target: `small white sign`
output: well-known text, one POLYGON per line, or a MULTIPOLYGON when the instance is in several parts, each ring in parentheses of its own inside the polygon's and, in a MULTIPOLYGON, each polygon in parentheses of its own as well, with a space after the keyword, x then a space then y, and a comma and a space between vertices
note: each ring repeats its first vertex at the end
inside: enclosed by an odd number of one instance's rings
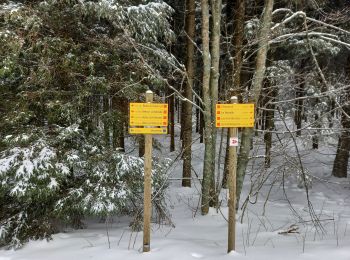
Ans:
POLYGON ((238 137, 231 137, 229 141, 229 146, 236 146, 237 148, 238 144, 238 137))

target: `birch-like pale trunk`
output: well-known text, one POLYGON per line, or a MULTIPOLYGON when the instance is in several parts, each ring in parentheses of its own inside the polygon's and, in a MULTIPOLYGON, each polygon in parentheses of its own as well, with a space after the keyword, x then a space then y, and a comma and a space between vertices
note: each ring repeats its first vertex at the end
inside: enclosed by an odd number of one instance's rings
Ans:
MULTIPOLYGON (((195 73, 194 60, 195 47, 193 42, 195 37, 195 0, 186 0, 186 20, 185 25, 187 37, 186 42, 186 62, 187 80, 185 89, 184 93, 184 97, 191 101, 193 100, 192 92, 195 73)), ((183 153, 183 174, 182 187, 191 187, 191 159, 192 155, 191 151, 192 143, 192 102, 183 102, 183 108, 182 127, 183 133, 182 145, 183 153)))
MULTIPOLYGON (((261 93, 262 85, 265 73, 266 67, 266 60, 268 48, 269 36, 274 0, 266 0, 265 3, 259 34, 259 42, 257 55, 256 62, 256 66, 251 89, 252 95, 249 102, 257 104, 261 93)), ((243 128, 241 140, 240 150, 238 158, 237 173, 237 208, 239 204, 239 200, 247 167, 249 160, 249 156, 250 146, 253 136, 254 131, 253 128, 243 128)))

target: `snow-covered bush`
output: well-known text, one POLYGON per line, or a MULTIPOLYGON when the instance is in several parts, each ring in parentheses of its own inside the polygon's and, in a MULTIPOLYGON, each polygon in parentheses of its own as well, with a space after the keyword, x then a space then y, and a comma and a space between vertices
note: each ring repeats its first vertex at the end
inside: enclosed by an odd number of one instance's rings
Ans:
MULTIPOLYGON (((59 226, 63 223, 76 227, 81 227, 84 216, 97 216, 104 217, 114 215, 127 215, 134 216, 142 211, 143 193, 143 158, 129 156, 102 146, 91 145, 101 143, 96 137, 86 138, 77 125, 64 128, 50 129, 50 136, 40 131, 35 132, 31 135, 7 136, 5 142, 8 148, 0 154, 0 194, 3 199, 0 203, 0 245, 6 245, 17 248, 30 239, 49 238, 51 234, 58 231, 59 226)), ((164 200, 164 191, 167 186, 164 171, 167 167, 168 161, 161 163, 154 158, 153 179, 154 203, 163 206, 164 200)))
MULTIPOLYGON (((134 215, 141 211, 143 188, 143 160, 120 153, 117 149, 123 145, 128 102, 139 100, 142 93, 151 86, 153 90, 161 88, 165 85, 161 75, 155 75, 145 63, 152 64, 157 74, 170 75, 171 66, 165 60, 172 56, 167 53, 167 46, 173 39, 169 16, 174 11, 164 1, 112 0, 50 0, 18 1, 22 4, 8 0, 0 4, 0 47, 0 84, 1 88, 0 103, 0 201, 0 245, 19 246, 28 239, 49 238, 52 233, 58 231, 62 222, 78 227, 82 226, 82 218, 89 215, 104 216, 122 214, 134 215), (141 57, 136 49, 143 53, 141 57)), ((166 185, 163 172, 167 163, 159 163, 154 159, 153 185, 155 206, 163 203, 163 191, 166 185)))

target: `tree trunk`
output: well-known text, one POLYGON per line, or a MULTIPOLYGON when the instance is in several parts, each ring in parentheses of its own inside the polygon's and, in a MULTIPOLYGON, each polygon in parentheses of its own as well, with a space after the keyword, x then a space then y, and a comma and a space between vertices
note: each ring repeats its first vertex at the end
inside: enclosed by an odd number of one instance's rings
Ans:
MULTIPOLYGON (((350 114, 350 94, 348 89, 346 94, 345 105, 343 109, 346 114, 342 113, 342 124, 343 130, 339 138, 337 151, 333 166, 332 175, 336 177, 345 178, 347 177, 348 162, 349 158, 350 148, 350 119, 346 116, 350 114)), ((350 77, 350 55, 348 58, 348 63, 346 69, 350 77)))
MULTIPOLYGON (((176 99, 175 103, 176 101, 177 116, 177 123, 180 123, 181 115, 181 101, 180 103, 179 98, 176 98, 176 99)), ((180 137, 181 139, 181 135, 180 133, 180 137)))
MULTIPOLYGON (((121 148, 123 152, 125 150, 124 133, 124 128, 127 123, 126 123, 124 118, 117 118, 111 117, 112 123, 112 146, 114 149, 119 148, 121 148)), ((111 109, 115 111, 122 111, 123 114, 127 114, 128 104, 125 100, 114 97, 115 98, 111 98, 111 109)))
POLYGON ((211 129, 212 141, 213 143, 211 149, 212 156, 211 157, 213 160, 210 166, 211 177, 210 194, 210 202, 209 206, 216 207, 218 202, 216 194, 215 175, 215 166, 216 148, 216 144, 217 130, 215 124, 215 114, 216 106, 218 99, 218 94, 220 71, 219 72, 220 60, 220 49, 221 27, 221 18, 222 4, 222 0, 211 0, 212 25, 211 38, 211 63, 210 84, 211 106, 211 129))
POLYGON ((233 43, 235 47, 234 67, 232 72, 233 76, 233 88, 236 92, 235 95, 239 97, 239 102, 242 102, 241 76, 241 71, 243 60, 243 48, 244 32, 245 10, 245 0, 237 0, 234 15, 235 19, 234 24, 234 38, 233 43))
POLYGON ((145 140, 144 135, 139 135, 138 139, 139 147, 139 157, 143 157, 145 153, 145 140))
POLYGON ((206 215, 209 211, 210 191, 211 177, 212 179, 211 165, 214 161, 212 157, 212 148, 213 144, 211 128, 212 128, 211 115, 210 85, 210 79, 211 61, 209 43, 209 7, 208 0, 201 0, 202 26, 201 30, 203 51, 203 72, 202 87, 203 105, 204 113, 203 111, 204 121, 204 140, 205 146, 203 171, 202 192, 201 211, 202 215, 206 215))
POLYGON ((182 145, 183 153, 183 174, 182 187, 191 187, 191 160, 192 152, 191 154, 192 140, 192 103, 193 97, 192 93, 194 78, 195 68, 194 63, 194 59, 195 47, 193 43, 195 36, 195 0, 187 0, 186 3, 186 23, 185 21, 187 37, 186 43, 187 49, 186 57, 187 55, 186 64, 187 78, 187 82, 186 87, 184 93, 184 97, 188 99, 191 102, 183 102, 182 126, 183 134, 183 141, 182 145))
POLYGON ((103 110, 104 118, 103 122, 104 136, 104 140, 106 147, 110 147, 110 116, 111 114, 109 102, 109 95, 107 95, 102 97, 103 103, 103 110))
POLYGON ((229 171, 228 167, 229 159, 229 138, 230 140, 229 134, 229 130, 227 127, 226 136, 226 143, 225 154, 225 158, 223 174, 222 184, 222 188, 227 188, 227 184, 229 171))
MULTIPOLYGON (((294 119, 297 129, 296 135, 299 136, 301 136, 302 121, 303 115, 303 99, 297 99, 295 102, 295 112, 294 119)), ((304 80, 303 78, 299 78, 296 90, 296 98, 300 98, 304 96, 304 84, 305 86, 304 80)))
POLYGON ((271 88, 269 80, 267 80, 267 86, 268 84, 266 102, 267 102, 265 114, 265 122, 266 131, 264 135, 265 147, 265 167, 269 169, 271 162, 271 158, 272 138, 272 132, 271 132, 274 128, 274 113, 275 105, 270 102, 274 102, 278 91, 276 87, 271 88))
MULTIPOLYGON (((200 138, 200 143, 203 143, 204 141, 204 116, 203 112, 200 111, 200 126, 199 130, 200 138)), ((205 107, 201 105, 202 109, 205 107)))
MULTIPOLYGON (((257 55, 256 62, 256 67, 252 83, 252 96, 250 102, 257 104, 261 93, 262 85, 266 68, 266 61, 268 46, 270 28, 272 12, 273 8, 274 0, 266 0, 265 3, 264 10, 262 18, 261 28, 259 32, 259 42, 257 55)), ((246 170, 249 159, 250 146, 253 136, 254 131, 253 128, 244 128, 242 132, 242 138, 238 160, 237 171, 237 201, 236 205, 239 206, 239 200, 242 188, 246 170)))
POLYGON ((170 152, 176 151, 175 150, 175 103, 175 96, 174 94, 170 96, 168 100, 169 110, 169 117, 170 121, 169 125, 170 141, 170 152))
MULTIPOLYGON (((196 133, 199 133, 200 125, 200 111, 198 107, 196 107, 196 133)), ((200 104, 199 100, 197 99, 199 98, 195 98, 196 102, 196 105, 199 106, 200 104)))
POLYGON ((124 130, 125 124, 123 121, 122 123, 119 139, 119 144, 120 150, 121 152, 125 152, 125 141, 124 130))
MULTIPOLYGON (((228 17, 232 17, 234 20, 233 42, 234 48, 234 54, 233 65, 231 70, 231 74, 232 80, 228 82, 233 82, 232 90, 229 96, 237 96, 240 104, 242 101, 241 72, 243 60, 243 48, 244 32, 245 10, 245 0, 237 0, 234 9, 232 16, 228 15, 228 17)), ((226 189, 227 183, 228 168, 229 140, 229 135, 227 135, 226 144, 225 159, 223 175, 222 187, 226 189)))
MULTIPOLYGON (((350 146, 350 119, 343 115, 342 126, 343 126, 343 130, 340 137, 339 138, 337 151, 333 166, 332 175, 336 177, 342 178, 346 178, 347 176, 348 162, 349 158, 350 146)), ((347 106, 343 108, 348 115, 350 112, 350 105, 347 105, 347 106)))

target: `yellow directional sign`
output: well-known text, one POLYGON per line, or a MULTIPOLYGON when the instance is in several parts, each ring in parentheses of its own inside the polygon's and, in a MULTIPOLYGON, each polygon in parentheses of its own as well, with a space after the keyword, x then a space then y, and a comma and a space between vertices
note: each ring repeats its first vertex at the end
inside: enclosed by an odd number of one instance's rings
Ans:
POLYGON ((162 103, 130 103, 130 109, 129 122, 130 126, 162 126, 164 127, 168 125, 168 104, 162 103))
POLYGON ((136 109, 141 109, 141 110, 146 108, 151 109, 156 109, 167 108, 168 106, 168 104, 164 103, 130 103, 130 107, 136 109))
POLYGON ((129 128, 129 133, 132 134, 167 134, 167 128, 129 128))
POLYGON ((254 127, 254 104, 216 104, 216 127, 254 127))

